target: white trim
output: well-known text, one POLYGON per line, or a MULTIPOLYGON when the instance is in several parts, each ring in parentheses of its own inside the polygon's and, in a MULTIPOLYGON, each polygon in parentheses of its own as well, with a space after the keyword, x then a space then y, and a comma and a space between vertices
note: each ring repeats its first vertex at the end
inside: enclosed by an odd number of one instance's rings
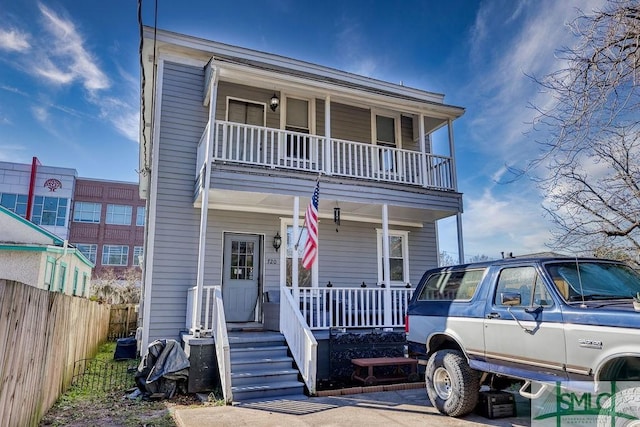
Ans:
MULTIPOLYGON (((389 229, 388 232, 389 237, 398 236, 402 238, 403 264, 403 281, 390 281, 392 286, 404 286, 408 283, 410 283, 409 262, 409 246, 408 241, 409 231, 405 230, 393 230, 389 229)), ((383 230, 380 228, 376 228, 377 261, 378 273, 378 283, 383 283, 382 270, 382 238, 383 230)))
MULTIPOLYGON (((148 250, 144 254, 144 260, 143 264, 144 272, 144 289, 143 302, 142 325, 141 352, 146 352, 149 341, 149 329, 151 308, 152 286, 152 282, 154 262, 154 245, 149 243, 155 241, 157 198, 158 180, 159 146, 159 125, 161 118, 162 96, 162 84, 156 85, 155 101, 155 110, 153 113, 153 136, 151 154, 150 190, 147 195, 147 211, 148 219, 145 246, 148 250)), ((157 73, 156 78, 158 82, 163 82, 164 61, 160 59, 157 66, 157 73)))
POLYGON ((311 73, 322 77, 341 80, 347 82, 397 93, 403 95, 424 99, 424 101, 437 103, 443 101, 445 95, 395 84, 314 64, 277 55, 248 49, 163 30, 156 30, 151 27, 143 26, 143 35, 144 39, 153 39, 154 31, 160 47, 165 43, 180 47, 198 50, 208 54, 221 54, 283 66, 289 69, 311 73))

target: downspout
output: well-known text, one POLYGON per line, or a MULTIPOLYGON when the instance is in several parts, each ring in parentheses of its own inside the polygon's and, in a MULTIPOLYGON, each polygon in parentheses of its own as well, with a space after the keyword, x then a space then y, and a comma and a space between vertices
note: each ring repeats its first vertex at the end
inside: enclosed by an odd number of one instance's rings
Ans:
POLYGON ((199 238, 198 264, 195 299, 192 308, 192 318, 191 333, 200 328, 201 315, 202 311, 202 299, 206 259, 206 239, 208 220, 208 210, 212 163, 213 163, 213 138, 215 126, 215 114, 217 102, 216 102, 218 83, 218 70, 214 67, 213 74, 209 88, 209 114, 206 141, 206 148, 204 185, 202 190, 201 205, 200 231, 199 238))
POLYGON ((32 164, 31 168, 30 181, 28 193, 27 209, 26 214, 26 219, 31 222, 33 203, 34 203, 35 189, 35 184, 37 173, 37 169, 38 165, 41 165, 37 157, 34 156, 32 159, 32 164))

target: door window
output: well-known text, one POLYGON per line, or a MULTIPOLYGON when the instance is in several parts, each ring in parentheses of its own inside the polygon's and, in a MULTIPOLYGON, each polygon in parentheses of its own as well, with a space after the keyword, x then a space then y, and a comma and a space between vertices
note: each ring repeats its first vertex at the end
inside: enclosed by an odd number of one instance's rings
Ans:
POLYGON ((238 241, 233 240, 231 247, 230 274, 229 276, 231 279, 242 280, 254 280, 254 254, 255 246, 254 242, 238 241))

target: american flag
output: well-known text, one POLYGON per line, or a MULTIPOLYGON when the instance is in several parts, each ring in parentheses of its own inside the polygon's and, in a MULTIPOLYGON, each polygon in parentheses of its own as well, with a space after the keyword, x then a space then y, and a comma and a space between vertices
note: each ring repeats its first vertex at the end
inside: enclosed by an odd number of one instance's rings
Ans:
POLYGON ((312 266, 317 256, 318 242, 318 214, 319 192, 319 182, 317 182, 312 197, 305 214, 305 220, 307 231, 307 238, 302 258, 302 264, 305 269, 310 269, 312 266))

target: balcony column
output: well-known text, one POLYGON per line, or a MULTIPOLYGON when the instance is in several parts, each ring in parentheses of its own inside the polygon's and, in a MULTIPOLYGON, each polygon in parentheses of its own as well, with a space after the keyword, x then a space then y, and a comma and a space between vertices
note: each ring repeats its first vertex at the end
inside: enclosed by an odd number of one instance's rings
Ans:
POLYGON ((191 333, 200 326, 202 309, 202 298, 204 281, 206 241, 206 237, 208 218, 208 209, 212 162, 213 154, 213 139, 217 92, 218 86, 218 68, 214 69, 211 83, 209 87, 209 124, 206 139, 206 156, 205 165, 204 188, 202 189, 199 242, 198 253, 197 273, 195 299, 193 302, 191 333))
POLYGON ((382 210, 382 218, 383 260, 383 280, 384 290, 383 294, 384 310, 384 327, 391 327, 392 323, 391 291, 390 271, 389 248, 388 210, 388 205, 383 203, 382 210))
POLYGON ((331 128, 331 104, 330 97, 328 94, 325 98, 325 128, 324 135, 325 133, 324 156, 324 170, 325 174, 330 175, 332 174, 333 165, 332 158, 331 128))
POLYGON ((452 182, 451 182, 453 190, 457 191, 457 177, 455 159, 455 155, 453 127, 453 123, 452 119, 448 119, 448 134, 450 154, 451 164, 450 163, 451 171, 451 178, 452 182))
POLYGON ((429 182, 428 175, 427 153, 427 149, 425 141, 425 134, 424 115, 420 113, 419 118, 419 133, 421 158, 421 162, 420 166, 421 168, 421 172, 422 186, 427 187, 429 182))

